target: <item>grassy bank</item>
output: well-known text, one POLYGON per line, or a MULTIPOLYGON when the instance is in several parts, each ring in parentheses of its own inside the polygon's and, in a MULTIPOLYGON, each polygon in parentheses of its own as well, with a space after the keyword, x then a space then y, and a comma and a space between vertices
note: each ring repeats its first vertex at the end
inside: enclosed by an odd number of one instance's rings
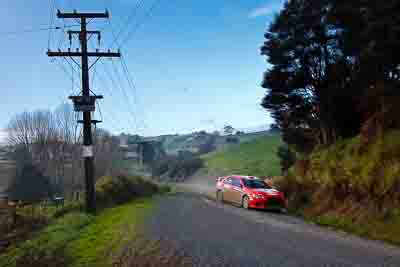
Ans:
POLYGON ((0 256, 0 266, 73 266, 130 266, 132 260, 145 263, 144 260, 151 262, 152 258, 148 257, 147 253, 157 254, 158 245, 147 241, 144 234, 144 223, 146 216, 150 214, 154 204, 153 195, 170 192, 170 188, 166 186, 159 186, 140 177, 132 177, 120 175, 115 177, 103 177, 96 182, 96 195, 98 206, 98 212, 94 215, 84 213, 81 205, 68 205, 61 209, 51 213, 47 226, 31 233, 23 240, 14 243, 5 250, 0 256))
POLYGON ((147 198, 138 200, 116 207, 107 209, 95 216, 76 211, 65 215, 41 231, 35 234, 33 238, 22 243, 15 247, 10 248, 7 253, 0 256, 0 266, 106 266, 110 266, 114 258, 124 246, 124 245, 137 238, 140 232, 141 223, 146 215, 151 209, 153 203, 151 199, 147 198))
POLYGON ((305 213, 306 218, 322 226, 327 226, 363 237, 376 240, 380 240, 397 245, 400 245, 400 213, 398 209, 395 209, 388 214, 374 215, 369 212, 366 206, 362 210, 354 211, 354 214, 344 214, 338 209, 316 216, 305 213), (363 217, 363 221, 359 220, 363 217))
POLYGON ((209 154, 203 157, 205 161, 206 169, 210 170, 210 172, 216 172, 226 174, 237 174, 261 176, 275 176, 280 174, 279 160, 276 154, 278 148, 282 143, 280 136, 275 135, 273 136, 269 136, 261 137, 249 142, 238 145, 228 149, 209 154))
POLYGON ((366 142, 359 137, 340 141, 329 147, 319 149, 306 158, 299 160, 291 169, 288 176, 278 182, 279 187, 288 194, 293 211, 313 221, 322 225, 330 226, 362 236, 374 239, 384 240, 396 244, 400 244, 400 131, 391 131, 366 142))

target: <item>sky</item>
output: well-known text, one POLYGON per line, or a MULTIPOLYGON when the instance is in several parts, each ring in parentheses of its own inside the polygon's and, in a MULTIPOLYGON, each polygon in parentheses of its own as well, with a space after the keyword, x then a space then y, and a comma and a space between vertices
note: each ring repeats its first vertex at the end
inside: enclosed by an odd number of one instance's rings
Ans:
MULTIPOLYGON (((246 129, 271 124, 271 117, 259 106, 265 91, 261 86, 262 75, 268 66, 265 58, 259 52, 267 26, 282 6, 284 0, 144 0, 138 9, 134 9, 140 0, 16 0, 0 3, 2 12, 0 38, 1 44, 0 85, 3 93, 0 99, 0 128, 5 129, 11 117, 20 112, 41 109, 54 109, 60 104, 68 101, 67 97, 80 91, 78 67, 71 61, 60 58, 53 61, 46 56, 47 49, 66 49, 70 47, 67 36, 62 29, 49 31, 45 29, 52 25, 52 2, 63 11, 104 11, 106 7, 111 15, 110 22, 100 19, 92 21, 89 25, 90 30, 103 30, 100 47, 94 37, 90 44, 90 48, 117 50, 119 45, 132 82, 131 84, 126 77, 121 59, 103 59, 91 69, 91 91, 105 96, 100 102, 95 117, 103 120, 102 127, 116 134, 122 132, 149 136, 163 134, 185 133, 200 130, 213 131, 229 124, 236 128, 246 129)), ((66 26, 78 30, 75 20, 60 20, 55 17, 54 24, 61 27, 66 26)), ((74 40, 70 48, 75 49, 79 44, 74 40)), ((5 135, 0 129, 0 137, 5 135)))

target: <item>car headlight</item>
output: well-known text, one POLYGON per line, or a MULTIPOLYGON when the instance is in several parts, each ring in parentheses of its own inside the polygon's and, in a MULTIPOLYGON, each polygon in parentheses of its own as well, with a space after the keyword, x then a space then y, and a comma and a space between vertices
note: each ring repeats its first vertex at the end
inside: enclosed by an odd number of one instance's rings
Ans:
POLYGON ((252 197, 257 199, 261 199, 265 198, 264 195, 260 194, 252 194, 252 197))

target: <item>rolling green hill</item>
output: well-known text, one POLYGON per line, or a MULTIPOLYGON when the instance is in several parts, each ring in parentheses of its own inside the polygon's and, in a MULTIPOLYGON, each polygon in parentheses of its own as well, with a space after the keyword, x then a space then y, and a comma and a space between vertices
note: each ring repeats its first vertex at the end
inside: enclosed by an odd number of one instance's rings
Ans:
MULTIPOLYGON (((219 135, 215 136, 213 134, 207 133, 205 134, 194 133, 186 135, 169 136, 163 139, 163 143, 164 147, 169 154, 176 154, 180 150, 190 151, 193 152, 197 152, 200 146, 209 140, 210 137, 214 137, 215 141, 216 149, 219 150, 223 149, 232 145, 236 145, 237 144, 232 144, 226 141, 229 136, 223 136, 219 135)), ((250 133, 246 133, 238 135, 233 135, 229 137, 236 139, 238 143, 242 143, 251 141, 259 137, 270 135, 270 131, 259 131, 261 132, 250 133)))
POLYGON ((272 135, 268 136, 258 137, 252 140, 221 151, 214 152, 203 156, 205 163, 207 169, 214 172, 229 174, 236 174, 262 176, 275 176, 280 174, 280 169, 279 160, 276 153, 278 148, 282 143, 280 135, 272 135))
POLYGON ((239 144, 251 141, 262 136, 268 136, 275 133, 268 130, 261 130, 263 131, 251 132, 243 132, 227 136, 213 133, 209 133, 205 131, 194 132, 189 134, 164 135, 145 137, 144 136, 132 135, 124 136, 128 144, 134 144, 139 141, 146 141, 159 142, 166 153, 170 155, 176 155, 183 151, 186 151, 194 153, 198 153, 204 145, 212 143, 216 151, 221 150, 239 144))

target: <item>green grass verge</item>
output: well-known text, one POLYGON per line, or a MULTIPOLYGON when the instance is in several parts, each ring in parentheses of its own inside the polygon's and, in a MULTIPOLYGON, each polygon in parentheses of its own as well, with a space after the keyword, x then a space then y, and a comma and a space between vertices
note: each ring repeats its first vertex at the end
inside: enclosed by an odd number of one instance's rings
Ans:
POLYGON ((237 174, 261 176, 275 176, 280 174, 279 158, 277 156, 278 147, 283 143, 280 136, 275 135, 273 136, 260 137, 255 140, 232 147, 225 150, 208 154, 203 157, 207 169, 228 174, 237 174))
POLYGON ((400 214, 397 210, 397 213, 391 215, 387 218, 370 218, 363 223, 355 223, 351 218, 347 216, 343 216, 331 215, 327 214, 309 219, 318 224, 323 226, 327 226, 366 238, 385 241, 392 244, 400 245, 400 214))
POLYGON ((153 202, 150 198, 136 200, 120 206, 107 209, 95 216, 89 215, 79 212, 72 212, 58 219, 53 223, 41 231, 35 234, 31 239, 11 248, 4 254, 0 255, 0 266, 24 266, 27 264, 33 265, 47 261, 53 264, 48 266, 110 266, 114 255, 126 244, 138 237, 144 218, 152 208, 153 202), (39 257, 43 259, 36 259, 39 257))

